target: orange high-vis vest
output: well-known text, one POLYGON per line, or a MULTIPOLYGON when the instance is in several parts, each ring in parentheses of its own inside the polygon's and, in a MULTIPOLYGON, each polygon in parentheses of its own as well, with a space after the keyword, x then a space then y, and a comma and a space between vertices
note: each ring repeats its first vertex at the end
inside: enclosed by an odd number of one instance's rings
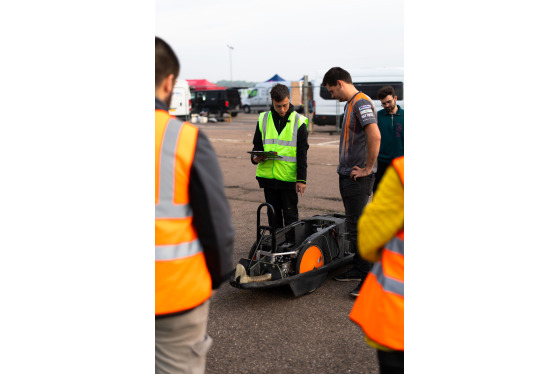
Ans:
MULTIPOLYGON (((402 229, 383 247, 381 261, 375 262, 362 287, 349 317, 360 326, 368 338, 382 345, 395 350, 404 351, 404 229, 402 229)), ((404 187, 404 157, 400 157, 392 161, 404 187)))
POLYGON ((192 210, 190 205, 189 188, 190 172, 195 152, 198 130, 193 124, 180 121, 163 110, 155 110, 155 315, 162 315, 189 310, 205 302, 211 295, 211 279, 206 263, 202 247, 192 223, 192 210))

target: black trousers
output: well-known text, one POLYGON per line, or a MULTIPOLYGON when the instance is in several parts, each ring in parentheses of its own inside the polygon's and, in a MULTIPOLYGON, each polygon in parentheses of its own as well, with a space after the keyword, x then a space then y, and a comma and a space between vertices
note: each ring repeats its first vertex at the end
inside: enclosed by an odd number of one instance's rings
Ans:
POLYGON ((377 171, 375 174, 375 180, 373 186, 372 193, 374 194, 386 170, 391 164, 389 161, 389 163, 378 160, 377 161, 377 171))
POLYGON ((377 350, 378 357, 379 361, 380 370, 380 374, 404 374, 404 351, 396 351, 388 352, 377 350))
POLYGON ((357 250, 357 223, 360 216, 369 199, 375 178, 373 174, 369 176, 358 178, 355 180, 349 176, 345 176, 339 175, 339 189, 344 205, 346 218, 345 220, 347 233, 352 246, 351 250, 355 251, 355 255, 353 259, 353 268, 362 274, 364 280, 371 267, 371 263, 363 259, 359 254, 357 250))
MULTIPOLYGON (((273 206, 275 213, 275 222, 276 228, 279 228, 287 226, 292 223, 298 221, 298 210, 297 206, 298 202, 298 196, 295 189, 276 189, 266 188, 265 186, 264 193, 266 202, 273 206)), ((272 216, 271 212, 268 212, 269 225, 272 225, 272 216)))

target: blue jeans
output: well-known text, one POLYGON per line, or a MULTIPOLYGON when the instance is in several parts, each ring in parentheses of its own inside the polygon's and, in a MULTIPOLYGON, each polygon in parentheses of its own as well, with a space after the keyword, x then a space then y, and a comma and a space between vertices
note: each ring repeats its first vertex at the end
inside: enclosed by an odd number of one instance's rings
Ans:
POLYGON ((357 223, 360 216, 370 197, 375 178, 374 174, 369 176, 358 178, 355 180, 349 176, 345 176, 339 175, 339 188, 345 209, 346 221, 346 228, 351 245, 351 249, 355 254, 353 261, 354 269, 363 275, 364 280, 372 265, 361 257, 357 250, 357 223))

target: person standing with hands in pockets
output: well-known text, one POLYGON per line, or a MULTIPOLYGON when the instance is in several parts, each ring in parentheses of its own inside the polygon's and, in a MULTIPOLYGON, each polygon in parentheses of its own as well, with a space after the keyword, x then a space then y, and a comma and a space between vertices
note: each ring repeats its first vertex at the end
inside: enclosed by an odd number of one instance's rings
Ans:
POLYGON ((302 197, 306 189, 307 167, 308 133, 307 128, 309 119, 295 112, 293 106, 290 102, 290 92, 287 86, 277 83, 271 90, 272 105, 269 111, 260 113, 253 141, 253 151, 272 151, 277 153, 277 157, 273 158, 251 155, 251 162, 257 166, 256 177, 260 187, 264 189, 265 201, 274 207, 275 218, 269 210, 268 215, 269 223, 275 222, 277 228, 286 226, 298 220, 298 194, 302 197))

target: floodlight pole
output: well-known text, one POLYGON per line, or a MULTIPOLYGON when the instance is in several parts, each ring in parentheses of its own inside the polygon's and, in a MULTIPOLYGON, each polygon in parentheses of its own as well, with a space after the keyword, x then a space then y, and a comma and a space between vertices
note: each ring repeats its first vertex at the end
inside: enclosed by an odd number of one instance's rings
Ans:
POLYGON ((233 81, 232 76, 232 51, 234 48, 233 46, 227 45, 228 49, 229 47, 230 63, 230 82, 232 82, 233 81))

